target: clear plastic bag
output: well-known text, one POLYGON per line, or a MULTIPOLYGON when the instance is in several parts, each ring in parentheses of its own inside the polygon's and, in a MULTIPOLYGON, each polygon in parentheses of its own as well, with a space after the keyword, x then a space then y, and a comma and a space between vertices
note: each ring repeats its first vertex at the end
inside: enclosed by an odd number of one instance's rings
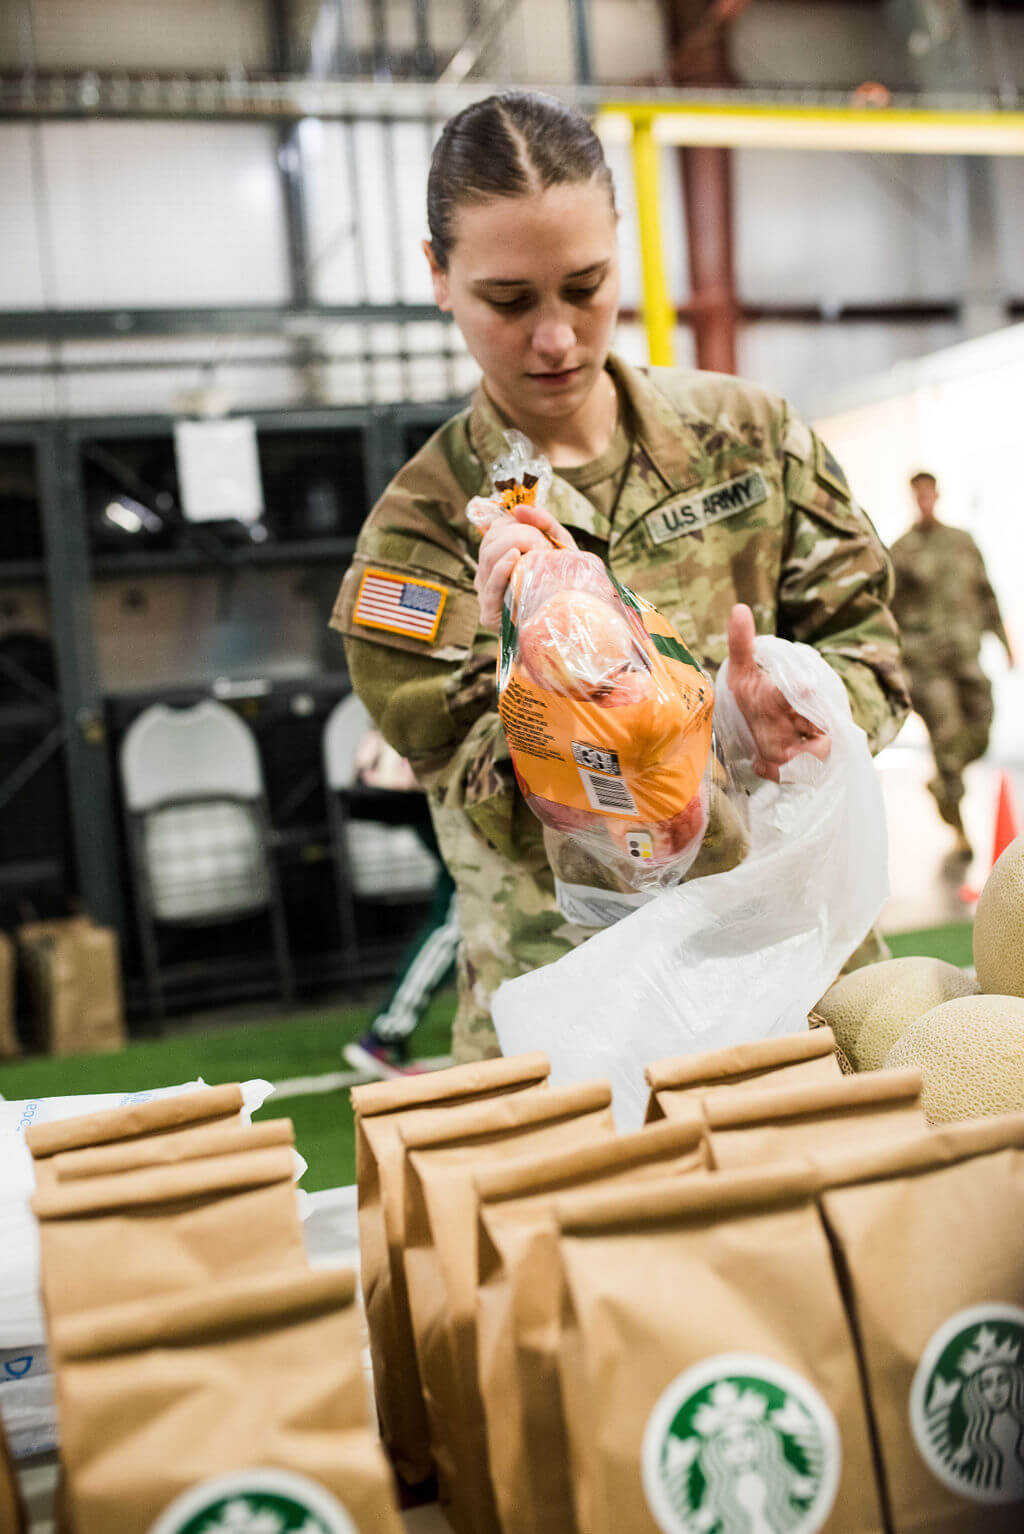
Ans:
POLYGON ((886 822, 880 787, 863 732, 853 723, 842 681, 814 649, 772 637, 755 640, 756 660, 797 711, 831 736, 831 751, 824 762, 804 752, 782 767, 779 784, 754 776, 754 743, 729 686, 727 663, 718 674, 714 726, 735 779, 748 794, 750 850, 738 867, 672 888, 556 962, 501 986, 493 1000, 493 1016, 503 1053, 513 1055, 542 1048, 550 1058, 553 1085, 601 1077, 611 1079, 617 1125, 624 1130, 641 1126, 647 1095, 643 1072, 649 1061, 807 1029, 807 1014, 869 930, 888 894, 886 822))
MULTIPOLYGON (((711 742, 714 695, 713 684, 675 630, 652 605, 622 586, 596 555, 555 546, 520 557, 506 591, 498 670, 498 705, 519 786, 529 806, 545 826, 545 842, 563 894, 592 889, 643 896, 680 882, 696 859, 708 828, 712 794, 711 742)), ((508 433, 509 455, 492 467, 493 497, 471 501, 466 514, 483 531, 524 503, 542 505, 552 471, 519 433, 508 433)))

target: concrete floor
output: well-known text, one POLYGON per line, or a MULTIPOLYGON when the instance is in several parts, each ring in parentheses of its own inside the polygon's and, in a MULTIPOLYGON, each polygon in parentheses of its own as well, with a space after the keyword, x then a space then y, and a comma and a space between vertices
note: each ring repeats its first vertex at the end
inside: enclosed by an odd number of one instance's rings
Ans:
POLYGON ((963 819, 976 854, 971 863, 946 863, 954 835, 941 821, 925 785, 934 772, 924 724, 914 715, 906 724, 897 741, 877 758, 888 820, 890 897, 881 914, 883 932, 908 931, 971 919, 974 907, 958 898, 962 884, 980 889, 990 869, 999 777, 1004 770, 1011 778, 1018 807, 1024 807, 1024 749, 1018 755, 1009 728, 995 738, 999 746, 1013 748, 1013 756, 992 754, 967 769, 963 819))

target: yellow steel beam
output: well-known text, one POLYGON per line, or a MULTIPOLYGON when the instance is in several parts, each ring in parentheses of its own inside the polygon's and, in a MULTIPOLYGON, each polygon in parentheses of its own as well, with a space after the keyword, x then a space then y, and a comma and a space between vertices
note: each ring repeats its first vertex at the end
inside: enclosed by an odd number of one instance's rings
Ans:
POLYGON ((623 140, 640 124, 645 124, 658 144, 902 153, 1004 155, 1024 155, 1024 112, 797 104, 658 101, 649 97, 643 100, 610 100, 600 105, 596 119, 602 136, 623 140))
POLYGON ((643 284, 643 314, 650 364, 657 366, 671 366, 673 362, 673 339, 674 311, 670 302, 666 277, 660 215, 659 162, 660 147, 654 136, 650 119, 636 118, 632 125, 632 154, 643 284))

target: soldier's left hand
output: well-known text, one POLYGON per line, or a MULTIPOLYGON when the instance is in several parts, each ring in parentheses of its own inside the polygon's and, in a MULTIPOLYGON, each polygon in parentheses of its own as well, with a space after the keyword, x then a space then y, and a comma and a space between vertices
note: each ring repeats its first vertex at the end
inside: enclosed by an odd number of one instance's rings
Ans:
POLYGON ((829 736, 793 708, 782 692, 758 666, 754 650, 755 626, 751 608, 738 603, 732 609, 729 628, 729 685, 754 739, 757 753, 753 769, 762 778, 779 781, 779 767, 801 752, 808 752, 824 762, 832 749, 829 736))

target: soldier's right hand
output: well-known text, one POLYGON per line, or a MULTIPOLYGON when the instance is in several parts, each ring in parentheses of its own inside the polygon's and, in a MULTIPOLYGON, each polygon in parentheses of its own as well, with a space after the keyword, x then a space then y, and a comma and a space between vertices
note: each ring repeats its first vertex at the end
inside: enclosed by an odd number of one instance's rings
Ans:
POLYGON ((496 632, 500 629, 502 606, 505 589, 517 562, 523 554, 535 549, 576 547, 573 537, 549 512, 536 506, 523 505, 515 508, 514 514, 500 518, 485 533, 481 543, 477 570, 474 582, 480 604, 481 620, 484 627, 496 632))

